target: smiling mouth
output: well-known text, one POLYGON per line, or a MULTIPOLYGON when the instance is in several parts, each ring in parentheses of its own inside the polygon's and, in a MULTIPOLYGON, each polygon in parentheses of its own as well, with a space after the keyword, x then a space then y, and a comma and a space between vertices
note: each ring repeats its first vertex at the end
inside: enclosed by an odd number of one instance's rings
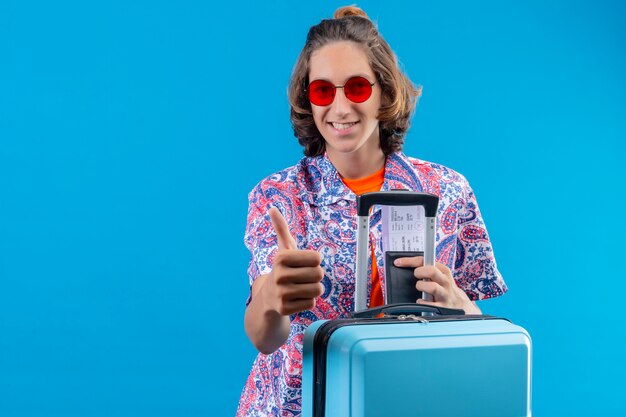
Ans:
POLYGON ((345 130, 357 124, 359 122, 341 123, 332 122, 330 123, 335 129, 340 130, 345 130))

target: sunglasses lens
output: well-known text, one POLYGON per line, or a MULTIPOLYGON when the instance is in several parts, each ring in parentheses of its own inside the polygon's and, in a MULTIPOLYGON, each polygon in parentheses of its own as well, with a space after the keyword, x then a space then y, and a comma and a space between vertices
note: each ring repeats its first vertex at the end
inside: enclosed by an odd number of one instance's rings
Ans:
POLYGON ((331 104, 334 99, 335 93, 335 86, 331 83, 327 81, 321 80, 317 80, 312 82, 309 86, 308 90, 308 94, 310 102, 318 106, 325 106, 331 104))
POLYGON ((364 102, 371 96, 372 92, 372 87, 369 81, 363 77, 356 77, 349 79, 345 85, 344 90, 346 97, 350 100, 355 103, 360 103, 364 102))

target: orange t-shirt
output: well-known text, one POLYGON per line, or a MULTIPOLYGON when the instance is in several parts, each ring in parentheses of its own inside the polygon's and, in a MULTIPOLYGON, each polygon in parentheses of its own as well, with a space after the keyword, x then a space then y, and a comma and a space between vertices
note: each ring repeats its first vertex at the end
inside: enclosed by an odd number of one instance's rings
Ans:
MULTIPOLYGON (((384 181, 384 167, 375 173, 367 177, 351 180, 343 178, 342 179, 346 186, 352 190, 357 196, 367 192, 371 192, 380 191, 384 181)), ((370 308, 383 305, 384 303, 383 295, 374 252, 372 247, 372 291, 370 297, 370 308)))

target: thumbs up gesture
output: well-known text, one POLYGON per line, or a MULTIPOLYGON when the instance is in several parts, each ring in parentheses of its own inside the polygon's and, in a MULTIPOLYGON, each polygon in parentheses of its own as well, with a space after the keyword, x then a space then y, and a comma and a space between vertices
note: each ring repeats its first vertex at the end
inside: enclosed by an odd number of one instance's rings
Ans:
POLYGON ((262 290, 264 300, 270 309, 275 311, 284 316, 311 309, 315 306, 315 298, 320 296, 324 292, 324 287, 321 281, 324 275, 321 266, 321 257, 315 250, 298 250, 295 240, 289 230, 288 224, 278 209, 272 207, 268 213, 277 236, 278 244, 278 251, 275 256, 272 271, 268 276, 262 290))

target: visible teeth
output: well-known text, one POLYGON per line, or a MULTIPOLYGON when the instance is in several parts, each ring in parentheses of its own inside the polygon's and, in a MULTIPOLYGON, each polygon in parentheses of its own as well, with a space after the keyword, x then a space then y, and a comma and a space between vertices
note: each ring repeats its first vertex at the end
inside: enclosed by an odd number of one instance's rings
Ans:
POLYGON ((332 124, 335 129, 342 130, 348 129, 350 127, 356 124, 356 122, 348 123, 337 123, 333 122, 332 124))

